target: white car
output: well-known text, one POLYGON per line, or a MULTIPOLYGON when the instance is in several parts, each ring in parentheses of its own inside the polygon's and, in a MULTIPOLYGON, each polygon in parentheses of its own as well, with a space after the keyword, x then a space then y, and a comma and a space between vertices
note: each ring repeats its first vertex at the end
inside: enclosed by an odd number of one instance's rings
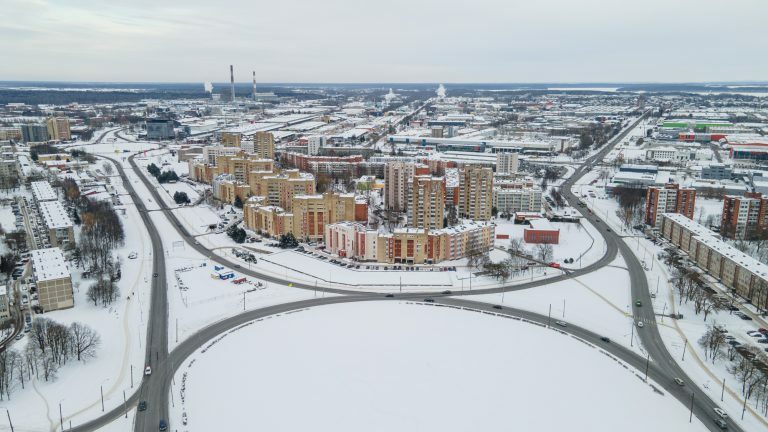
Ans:
POLYGON ((728 414, 725 411, 720 408, 716 407, 715 409, 714 407, 714 412, 721 417, 721 418, 726 419, 728 418, 728 414))
POLYGON ((129 259, 136 259, 137 257, 137 253, 135 252, 131 252, 128 256, 129 259))
POLYGON ((146 366, 144 372, 145 375, 147 376, 151 375, 152 371, 150 366, 146 366))
POLYGON ((642 321, 638 321, 637 323, 637 327, 642 328, 644 327, 644 323, 642 321))

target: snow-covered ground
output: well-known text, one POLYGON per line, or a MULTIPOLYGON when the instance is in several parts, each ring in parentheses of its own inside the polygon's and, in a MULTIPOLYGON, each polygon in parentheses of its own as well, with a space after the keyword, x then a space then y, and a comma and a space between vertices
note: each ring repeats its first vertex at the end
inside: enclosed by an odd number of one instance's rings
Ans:
MULTIPOLYGON (((95 306, 86 299, 87 288, 94 280, 80 278, 81 269, 72 269, 75 300, 75 308, 45 313, 44 316, 66 325, 76 321, 94 328, 100 334, 101 344, 96 358, 83 363, 73 360, 59 370, 58 379, 53 382, 33 379, 32 388, 19 389, 12 395, 12 399, 2 404, 12 412, 15 429, 20 430, 51 430, 59 423, 57 404, 61 403, 65 423, 80 424, 101 414, 100 386, 103 386, 105 410, 123 404, 123 391, 131 395, 131 366, 134 373, 133 379, 134 387, 140 382, 144 356, 144 343, 150 286, 147 277, 151 272, 151 243, 139 215, 128 196, 122 198, 127 214, 120 217, 125 231, 125 245, 117 251, 122 261, 122 278, 119 282, 121 297, 109 307, 95 306), (129 252, 137 252, 138 258, 127 259, 129 252)), ((23 340, 12 345, 20 350, 27 341, 23 340)), ((120 183, 120 177, 114 177, 112 182, 120 183)))
POLYGON ((305 429, 347 431, 385 431, 396 430, 433 431, 500 430, 505 425, 515 430, 536 430, 643 431, 650 430, 705 431, 698 419, 689 424, 687 408, 670 395, 655 392, 638 371, 623 368, 597 348, 560 333, 515 320, 451 308, 392 302, 377 302, 352 305, 330 305, 260 320, 222 335, 192 355, 177 372, 173 388, 175 404, 171 409, 170 428, 180 428, 183 413, 187 413, 187 431, 248 430, 292 431, 305 429), (639 406, 654 415, 637 415, 639 406))

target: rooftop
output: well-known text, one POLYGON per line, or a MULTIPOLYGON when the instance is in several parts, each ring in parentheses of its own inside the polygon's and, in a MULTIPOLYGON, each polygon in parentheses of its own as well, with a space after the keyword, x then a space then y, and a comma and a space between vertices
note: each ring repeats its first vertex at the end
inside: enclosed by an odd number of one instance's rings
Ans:
POLYGON ((57 247, 53 248, 39 249, 31 251, 31 259, 36 280, 39 281, 47 281, 70 277, 70 273, 67 267, 65 258, 61 249, 57 247))
POLYGON ((45 224, 50 229, 58 229, 72 227, 73 224, 62 204, 58 201, 45 201, 39 203, 39 209, 45 224))
POLYGON ((58 196, 48 181, 35 181, 31 183, 32 192, 34 197, 38 202, 45 201, 53 200, 57 200, 58 196))

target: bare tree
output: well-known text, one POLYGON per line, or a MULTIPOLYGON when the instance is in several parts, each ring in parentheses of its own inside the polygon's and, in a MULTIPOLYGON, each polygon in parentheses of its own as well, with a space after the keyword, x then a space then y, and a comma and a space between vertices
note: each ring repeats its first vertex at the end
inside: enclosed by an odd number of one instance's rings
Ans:
POLYGON ((547 243, 538 243, 535 249, 537 258, 541 261, 547 263, 553 260, 553 254, 554 250, 552 245, 547 243))
POLYGON ((103 170, 106 175, 109 176, 113 174, 114 170, 112 164, 108 162, 104 162, 102 165, 103 170))
POLYGON ((71 345, 73 353, 76 355, 78 361, 83 361, 95 357, 97 350, 100 345, 100 335, 88 326, 75 321, 69 327, 69 331, 72 343, 71 345))
POLYGON ((712 361, 713 365, 718 358, 720 358, 723 354, 722 350, 725 346, 727 341, 725 335, 724 329, 716 324, 708 326, 707 330, 699 340, 699 344, 704 350, 705 356, 712 361))

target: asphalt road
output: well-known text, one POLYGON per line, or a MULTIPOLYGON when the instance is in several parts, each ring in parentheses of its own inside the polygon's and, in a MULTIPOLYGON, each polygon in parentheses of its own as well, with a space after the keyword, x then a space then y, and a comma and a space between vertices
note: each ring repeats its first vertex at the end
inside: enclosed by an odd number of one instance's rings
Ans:
MULTIPOLYGON (((116 164, 127 190, 132 196, 150 233, 153 246, 153 272, 159 275, 153 279, 151 311, 149 317, 147 340, 147 362, 153 366, 153 374, 143 380, 139 390, 129 399, 132 406, 139 400, 148 401, 148 410, 137 414, 135 431, 156 430, 160 419, 168 419, 169 393, 174 372, 186 358, 214 337, 237 326, 261 317, 293 310, 330 304, 363 301, 392 301, 380 293, 372 293, 333 288, 318 288, 316 290, 342 294, 341 296, 318 298, 272 306, 245 312, 205 327, 181 343, 169 354, 167 350, 168 318, 164 255, 160 236, 120 165, 116 164)), ((635 316, 649 324, 637 333, 651 356, 648 365, 648 376, 686 405, 690 404, 691 390, 695 393, 694 412, 712 431, 719 430, 712 420, 714 403, 685 375, 665 349, 656 325, 644 272, 636 257, 616 233, 605 232, 604 224, 595 224, 605 238, 607 244, 606 253, 597 263, 553 278, 511 286, 452 293, 450 297, 441 294, 412 292, 405 294, 394 294, 394 300, 421 300, 429 296, 446 305, 460 306, 517 316, 545 325, 549 320, 546 316, 506 307, 500 311, 489 304, 471 301, 458 297, 524 289, 547 284, 585 274, 598 269, 611 262, 620 250, 629 268, 633 299, 641 300, 647 307, 634 309, 635 316), (676 376, 690 384, 683 387, 673 383, 676 376)), ((567 327, 557 329, 572 334, 590 342, 643 372, 646 366, 646 359, 619 345, 601 341, 598 334, 569 323, 567 327)), ((199 252, 224 265, 234 267, 233 263, 215 255, 194 241, 169 209, 163 208, 163 212, 190 246, 199 252)), ((78 431, 95 430, 123 414, 123 407, 119 407, 92 421, 73 429, 78 431)), ((571 186, 587 171, 578 171, 562 185, 561 191, 572 206, 578 205, 578 200, 570 191, 571 186)), ((630 128, 586 161, 584 167, 602 159, 612 146, 623 139, 630 128)), ((238 272, 276 283, 291 282, 242 268, 238 272)), ((142 174, 142 179, 158 204, 163 203, 156 189, 142 174)), ((314 286, 294 283, 294 287, 315 290, 314 286)), ((135 171, 141 172, 131 156, 130 162, 135 171)), ((734 424, 730 423, 731 430, 742 430, 734 424)))

